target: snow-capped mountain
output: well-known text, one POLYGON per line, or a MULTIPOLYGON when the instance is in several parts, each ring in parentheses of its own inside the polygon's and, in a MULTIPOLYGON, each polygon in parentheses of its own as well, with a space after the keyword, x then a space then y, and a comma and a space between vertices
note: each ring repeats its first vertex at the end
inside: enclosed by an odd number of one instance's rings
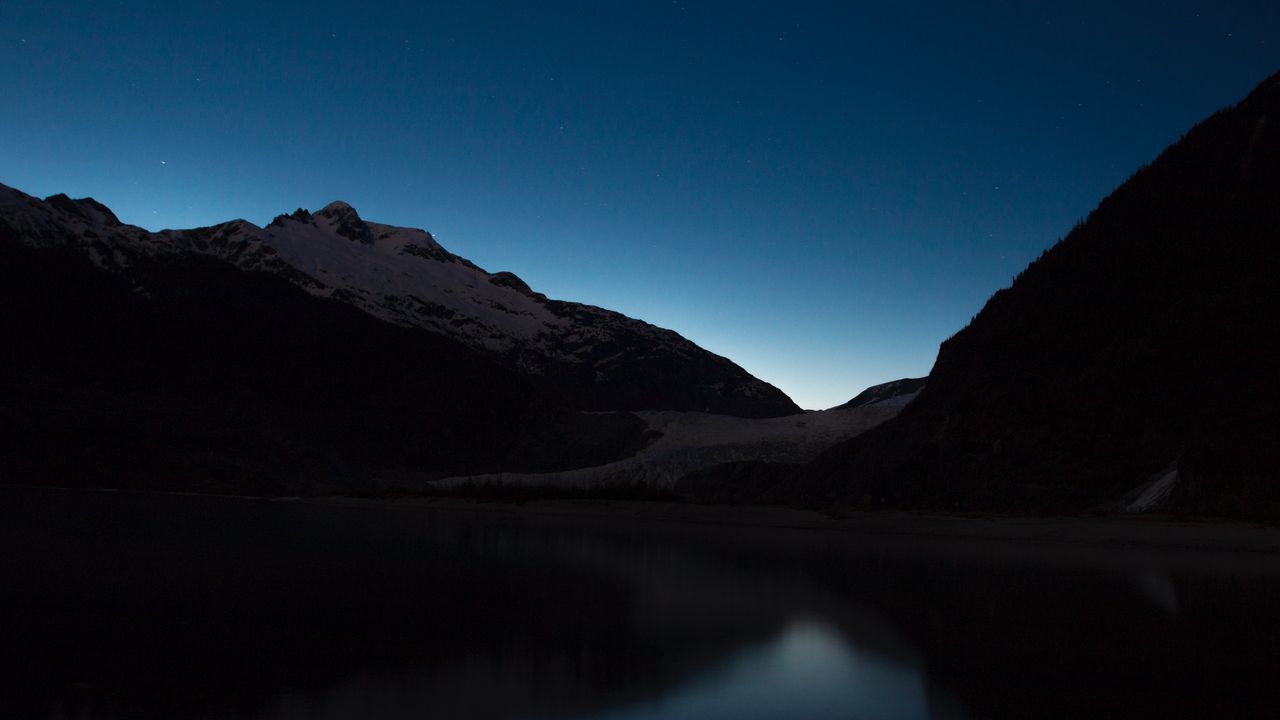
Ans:
MULTIPOLYGON (((42 201, 0 184, 0 219, 20 242, 35 247, 78 247, 99 267, 128 275, 137 259, 189 254, 219 258, 245 271, 275 274, 313 295, 349 304, 388 323, 439 333, 516 368, 572 406, 589 410, 697 410, 753 417, 772 417, 798 413, 800 409, 776 388, 755 378, 727 359, 708 352, 674 332, 594 306, 548 299, 510 272, 491 273, 446 250, 426 231, 367 222, 347 203, 335 202, 314 213, 303 210, 277 217, 264 228, 240 219, 206 228, 153 232, 121 223, 109 209, 94 200, 55 195, 42 201)), ((145 295, 147 288, 141 282, 136 290, 145 295)))

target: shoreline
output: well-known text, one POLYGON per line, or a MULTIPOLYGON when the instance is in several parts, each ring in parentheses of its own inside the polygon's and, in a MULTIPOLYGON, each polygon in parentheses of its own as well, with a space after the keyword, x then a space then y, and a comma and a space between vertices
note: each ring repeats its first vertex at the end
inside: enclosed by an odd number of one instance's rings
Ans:
POLYGON ((1112 549, 1255 554, 1280 561, 1280 527, 1210 519, 1180 519, 1167 516, 1034 516, 921 514, 897 511, 846 511, 834 518, 821 511, 780 506, 710 505, 676 502, 600 499, 537 499, 515 502, 443 497, 390 499, 335 497, 301 498, 303 502, 332 506, 381 507, 407 510, 462 512, 540 517, 630 521, 732 528, 812 531, 848 538, 871 538, 941 547, 952 542, 994 544, 1040 548, 1112 549))
POLYGON ((842 511, 837 517, 819 510, 779 506, 698 504, 676 501, 571 498, 510 501, 441 496, 370 498, 347 496, 248 496, 191 492, 0 484, 1 489, 212 499, 425 512, 472 513, 499 516, 647 523, 708 528, 804 531, 847 540, 875 540, 918 549, 957 550, 964 546, 1022 550, 1139 551, 1249 555, 1264 560, 1275 560, 1280 568, 1280 527, 1217 519, 1185 519, 1166 516, 1113 515, 1083 516, 1038 516, 987 514, 930 514, 895 511, 842 511))

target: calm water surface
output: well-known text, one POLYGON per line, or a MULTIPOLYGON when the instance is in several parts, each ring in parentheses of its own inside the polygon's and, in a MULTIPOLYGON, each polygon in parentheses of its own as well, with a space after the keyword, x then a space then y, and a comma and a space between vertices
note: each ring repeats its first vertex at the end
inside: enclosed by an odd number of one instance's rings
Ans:
POLYGON ((266 720, 401 718, 532 718, 602 720, 741 718, 1280 717, 1280 574, 1272 558, 1224 554, 1020 550, 1014 546, 937 541, 931 547, 839 533, 479 512, 341 506, 227 499, 2 489, 0 498, 0 718, 248 718, 266 720))

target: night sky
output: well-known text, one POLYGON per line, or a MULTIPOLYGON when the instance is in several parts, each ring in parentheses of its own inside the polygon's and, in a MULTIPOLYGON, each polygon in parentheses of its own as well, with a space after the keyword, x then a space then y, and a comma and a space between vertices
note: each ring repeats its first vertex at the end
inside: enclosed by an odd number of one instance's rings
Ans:
POLYGON ((1206 115, 1239 99, 1280 65, 1280 2, 1037 3, 665 2, 284 3, 266 2, 0 2, 0 181, 30 193, 96 197, 129 222, 153 229, 207 225, 241 216, 261 225, 280 213, 346 199, 370 220, 427 228, 449 249, 492 271, 511 270, 548 296, 598 304, 674 330, 782 388, 805 408, 843 403, 869 384, 928 373, 939 342, 960 329, 985 301, 1128 176, 1206 115))

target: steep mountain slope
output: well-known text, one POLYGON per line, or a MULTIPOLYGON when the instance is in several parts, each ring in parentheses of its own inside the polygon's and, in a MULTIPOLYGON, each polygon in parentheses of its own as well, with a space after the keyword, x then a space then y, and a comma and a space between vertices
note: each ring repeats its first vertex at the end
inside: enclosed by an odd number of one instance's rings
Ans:
POLYGON ((971 324, 942 345, 926 389, 898 418, 828 452, 798 474, 794 497, 907 507, 1070 512, 1123 507, 1280 517, 1280 193, 1280 77, 1269 78, 1237 106, 1210 117, 1119 188, 1063 240, 1025 270, 1010 287, 995 294, 971 324))
POLYGON ((783 394, 723 357, 709 353, 673 332, 598 307, 546 299, 510 272, 489 273, 444 249, 425 231, 366 222, 346 203, 336 202, 313 214, 303 210, 278 217, 264 229, 240 219, 208 228, 153 233, 120 223, 110 210, 90 199, 74 200, 60 195, 41 201, 0 185, 0 217, 15 238, 33 247, 79 247, 97 266, 130 275, 130 268, 144 258, 198 255, 224 260, 241 269, 278 275, 315 296, 343 302, 396 325, 424 329, 448 337, 530 377, 536 385, 563 398, 567 405, 588 410, 651 409, 699 410, 755 417, 788 415, 801 411, 783 394))

